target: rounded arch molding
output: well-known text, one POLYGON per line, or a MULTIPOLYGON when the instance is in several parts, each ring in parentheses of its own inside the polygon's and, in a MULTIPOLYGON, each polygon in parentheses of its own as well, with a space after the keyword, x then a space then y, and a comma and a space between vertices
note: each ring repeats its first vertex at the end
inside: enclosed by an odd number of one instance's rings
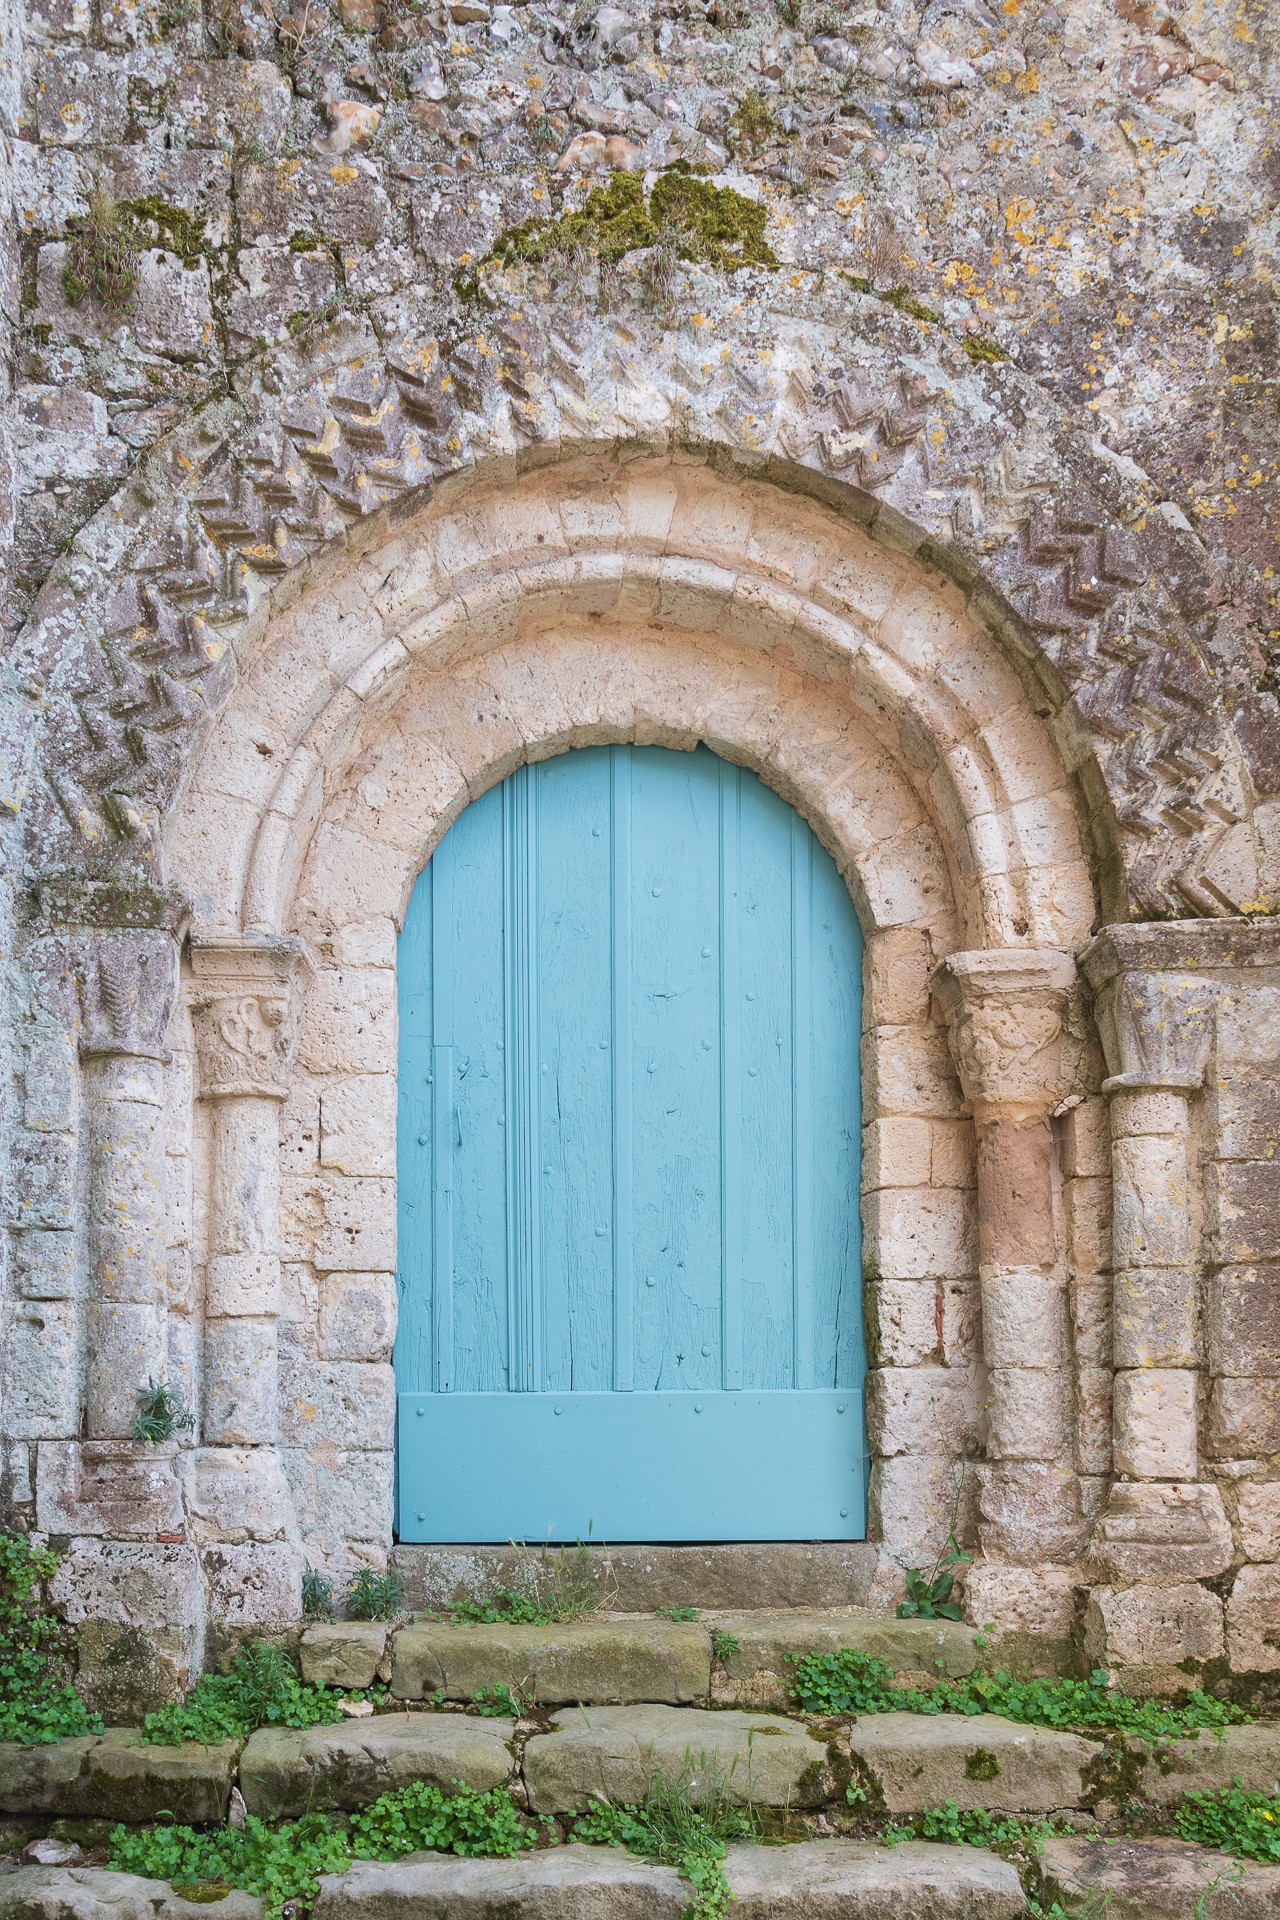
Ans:
MULTIPOLYGON (((466 515, 477 497, 518 494, 595 458, 622 480, 636 462, 664 458, 776 503, 773 519, 821 520, 838 539, 858 537, 896 566, 935 576, 990 638, 1072 778, 1104 918, 1231 911, 1260 887, 1247 772, 1205 657, 1220 586, 1198 541, 1171 518, 1144 511, 1114 462, 1091 457, 1067 421, 1023 409, 1016 436, 1010 427, 1013 374, 971 371, 964 380, 883 354, 853 371, 795 366, 784 332, 749 408, 739 401, 731 370, 692 384, 672 365, 657 379, 608 382, 586 346, 567 372, 553 356, 521 401, 498 346, 483 408, 433 343, 379 351, 372 340, 339 339, 325 360, 286 368, 282 391, 207 410, 162 448, 85 530, 42 596, 17 652, 19 671, 42 699, 21 730, 33 759, 24 812, 29 871, 77 866, 158 870, 165 819, 201 741, 275 622, 313 594, 333 593, 377 552, 403 549, 407 526, 466 515)), ((740 606, 757 599, 785 632, 799 620, 787 597, 840 617, 820 559, 807 581, 797 553, 731 550, 707 561, 735 577, 709 592, 740 606)), ((673 574, 690 555, 637 527, 618 553, 673 574)), ((585 517, 569 547, 573 559, 608 558, 609 532, 585 517)))

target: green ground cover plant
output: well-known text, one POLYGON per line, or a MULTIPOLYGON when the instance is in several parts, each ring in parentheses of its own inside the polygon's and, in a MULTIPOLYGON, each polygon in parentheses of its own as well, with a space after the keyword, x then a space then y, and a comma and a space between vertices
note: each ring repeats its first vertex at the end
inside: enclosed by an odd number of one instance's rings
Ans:
POLYGON ((48 1605, 47 1588, 61 1556, 45 1548, 36 1548, 24 1533, 0 1527, 0 1741, 15 1741, 31 1746, 103 1730, 100 1718, 89 1712, 70 1682, 72 1633, 48 1605))
POLYGON ((392 1572, 379 1573, 369 1568, 362 1568, 349 1583, 346 1599, 346 1610, 349 1618, 356 1621, 384 1621, 394 1619, 400 1611, 403 1592, 402 1584, 392 1572))
MULTIPOLYGON (((723 1870, 729 1841, 754 1838, 758 1828, 753 1810, 730 1797, 730 1774, 713 1771, 697 1807, 691 1798, 692 1764, 689 1760, 678 1777, 656 1772, 644 1803, 619 1805, 604 1800, 576 1818, 571 1838, 591 1844, 619 1846, 655 1863, 674 1866, 693 1888, 694 1899, 684 1911, 684 1920, 722 1920, 732 1896, 723 1870)), ((698 1771, 708 1772, 707 1758, 703 1755, 698 1771)))
POLYGON ((896 1686, 890 1663, 850 1649, 788 1657, 796 1672, 788 1687, 796 1704, 807 1713, 830 1715, 907 1711, 925 1714, 998 1714, 1020 1723, 1076 1730, 1129 1733, 1152 1742, 1217 1730, 1249 1720, 1248 1713, 1192 1688, 1180 1703, 1139 1699, 1109 1687, 1107 1673, 1096 1669, 1086 1681, 1042 1678, 1016 1679, 1003 1670, 957 1681, 941 1681, 922 1688, 896 1686))
POLYGON ((301 1683, 288 1657, 278 1648, 256 1642, 240 1651, 227 1675, 205 1674, 182 1703, 169 1705, 145 1715, 142 1738, 147 1744, 175 1746, 189 1740, 212 1744, 231 1738, 244 1738, 257 1727, 269 1725, 301 1729, 320 1724, 333 1724, 342 1717, 337 1703, 341 1697, 335 1690, 301 1683))
POLYGON ((697 1621, 700 1617, 700 1609, 691 1606, 674 1605, 657 1608, 657 1613, 659 1617, 678 1623, 697 1621))
POLYGON ((518 1689, 514 1691, 504 1683, 496 1683, 478 1691, 472 1698, 472 1705, 480 1715, 490 1717, 505 1717, 518 1718, 528 1703, 518 1689))
POLYGON ((1280 1863, 1280 1794, 1270 1796, 1244 1789, 1237 1778, 1230 1787, 1214 1792, 1187 1792, 1173 1814, 1173 1825, 1181 1837, 1241 1858, 1267 1863, 1280 1863))
POLYGON ((108 1864, 114 1869, 170 1881, 176 1888, 207 1897, 213 1887, 236 1887, 260 1897, 264 1903, 264 1920, 280 1920, 287 1902, 307 1910, 317 1897, 319 1875, 344 1872, 355 1859, 391 1861, 423 1849, 473 1856, 511 1857, 535 1843, 535 1836, 502 1788, 481 1794, 456 1782, 451 1794, 419 1781, 385 1795, 345 1823, 319 1812, 275 1828, 249 1814, 241 1827, 199 1832, 187 1826, 116 1827, 110 1836, 108 1864))
POLYGON ((992 1813, 984 1809, 961 1810, 955 1800, 947 1800, 942 1807, 927 1809, 904 1823, 891 1821, 877 1835, 883 1844, 893 1847, 913 1839, 1007 1850, 1037 1856, 1042 1850, 1042 1841, 1056 1832, 1053 1822, 1010 1814, 992 1813))
POLYGON ((537 1555, 524 1548, 516 1586, 497 1585, 481 1596, 450 1602, 446 1611, 459 1624, 555 1624, 584 1617, 599 1606, 589 1544, 580 1540, 573 1549, 542 1546, 537 1555))

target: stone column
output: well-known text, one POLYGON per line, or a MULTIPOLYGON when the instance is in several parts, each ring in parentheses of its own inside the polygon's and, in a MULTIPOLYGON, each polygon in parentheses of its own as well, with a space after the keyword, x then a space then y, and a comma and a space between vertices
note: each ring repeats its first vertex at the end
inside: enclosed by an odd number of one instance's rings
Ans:
POLYGON ((164 932, 130 932, 87 938, 78 949, 77 975, 82 1009, 81 1052, 84 1100, 87 1251, 91 1289, 86 1427, 90 1440, 127 1438, 136 1411, 138 1390, 166 1373, 165 1163, 163 1129, 165 1038, 176 986, 178 953, 175 940, 164 932))
POLYGON ((1117 1478, 1094 1536, 1093 1553, 1099 1571, 1118 1585, 1094 1592, 1087 1629, 1094 1658, 1175 1670, 1182 1658, 1213 1658, 1221 1649, 1221 1607, 1215 1595, 1189 1583, 1221 1573, 1231 1559, 1231 1539, 1220 1492, 1199 1478, 1197 1209, 1191 1155, 1192 1101, 1203 1085, 1213 1038, 1215 993, 1211 982, 1161 964, 1170 928, 1108 928, 1083 953, 1082 966, 1095 995, 1100 1030, 1110 1073, 1103 1090, 1110 1098, 1113 1195, 1113 1464, 1117 1478), (1132 1590, 1130 1582, 1165 1590, 1157 1597, 1132 1590))
POLYGON ((959 1078, 976 1127, 978 1228, 984 1355, 990 1371, 987 1455, 980 1496, 982 1545, 988 1560, 1027 1566, 1073 1560, 1083 1542, 1078 1478, 1072 1470, 1067 1424, 1069 1373, 1065 1261, 1059 1228, 1051 1116, 1070 1090, 1082 1050, 1067 1014, 1077 979, 1073 958, 1056 950, 1016 949, 951 955, 935 974, 935 992, 946 1015, 959 1078))
POLYGON ((279 1198, 280 1106, 286 1096, 295 1038, 292 983, 304 957, 299 946, 284 940, 194 940, 191 951, 198 1096, 211 1110, 201 1447, 192 1464, 187 1498, 194 1526, 204 1540, 230 1543, 229 1550, 206 1558, 215 1617, 220 1582, 228 1586, 228 1609, 242 1619, 252 1617, 241 1603, 231 1606, 231 1588, 250 1582, 259 1618, 289 1610, 288 1589, 297 1583, 296 1555, 246 1544, 281 1540, 297 1531, 278 1449, 277 1325, 281 1279, 279 1198))

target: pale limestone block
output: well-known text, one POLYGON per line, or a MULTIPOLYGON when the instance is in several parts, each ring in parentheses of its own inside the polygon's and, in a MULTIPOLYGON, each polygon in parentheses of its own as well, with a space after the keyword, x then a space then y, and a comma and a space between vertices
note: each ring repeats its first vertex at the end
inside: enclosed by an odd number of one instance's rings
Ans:
POLYGON ((180 874, 200 924, 207 929, 233 930, 239 923, 233 904, 243 897, 245 878, 261 815, 246 801, 201 793, 199 806, 180 807, 174 818, 169 844, 174 873, 180 874))
POLYGON ((1113 1142, 1123 1139, 1161 1138, 1169 1140, 1185 1140, 1188 1128, 1187 1096, 1183 1091, 1163 1088, 1143 1088, 1138 1090, 1117 1090, 1110 1103, 1110 1125, 1113 1142))
POLYGON ((1227 1603, 1227 1637, 1231 1668, 1238 1672, 1274 1672, 1280 1669, 1280 1563, 1245 1566, 1237 1576, 1227 1603))
POLYGON ((1211 1079, 1208 1090, 1214 1126, 1214 1149, 1216 1158, 1260 1161, 1273 1160, 1280 1156, 1280 1078, 1268 1077, 1264 1079, 1211 1079))
POLYGON ((1073 1634, 1079 1579, 1070 1568, 1048 1565, 1029 1567, 978 1564, 967 1572, 964 1589, 966 1613, 976 1626, 994 1628, 997 1636, 1024 1632, 1048 1639, 1067 1640, 1073 1634))
POLYGON ((1187 1263, 1192 1257, 1191 1213, 1185 1150, 1181 1141, 1158 1136, 1117 1139, 1114 1148, 1114 1255, 1117 1266, 1173 1266, 1187 1263))
POLYGON ((882 930, 868 937, 865 947, 864 974, 869 1011, 868 1022, 879 1027, 892 1027, 920 1022, 927 1016, 933 955, 929 934, 922 928, 899 927, 882 930))
POLYGON ((1021 876, 1023 903, 1029 938, 1039 946, 1066 949, 1077 948, 1089 936, 1096 914, 1096 899, 1091 868, 1081 858, 1066 865, 1030 869, 1021 876))
POLYGON ((280 1160, 282 1170, 290 1175, 305 1177, 316 1173, 320 1164, 320 1101, 323 1082, 295 1069, 291 1076, 287 1096, 279 1108, 280 1160))
POLYGON ((83 1262, 77 1259, 76 1235, 69 1229, 37 1229, 14 1233, 11 1239, 12 1273, 16 1292, 31 1301, 48 1301, 75 1298, 84 1292, 88 1279, 83 1262))
POLYGON ((914 1026, 873 1027, 864 1031, 861 1048, 866 1110, 879 1115, 916 1115, 945 1118, 957 1117, 960 1112, 960 1089, 954 1073, 945 1034, 933 1027, 914 1026))
MULTIPOLYGON (((958 1522, 962 1535, 966 1534, 971 1497, 966 1506, 963 1464, 952 1457, 918 1450, 878 1459, 873 1463, 870 1482, 869 1535, 881 1539, 886 1554, 902 1557, 917 1565, 925 1564, 945 1548, 956 1510, 957 1492, 962 1496, 958 1522)), ((927 1429, 917 1437, 927 1444, 933 1437, 927 1429)), ((901 1592, 899 1575, 895 1584, 901 1592)))
POLYGON ((1198 1291, 1194 1269, 1187 1267, 1145 1267, 1115 1272, 1112 1283, 1113 1313, 1113 1360, 1117 1367, 1187 1367, 1195 1365, 1198 1355, 1198 1291))
POLYGON ((1083 1099, 1067 1111, 1062 1120, 1062 1150, 1064 1174, 1068 1180, 1099 1178, 1109 1179, 1111 1174, 1111 1133, 1107 1099, 1101 1095, 1083 1099))
POLYGON ((1223 1377, 1213 1382, 1210 1398, 1205 1448, 1212 1457, 1228 1460, 1280 1452, 1280 1380, 1223 1377))
POLYGON ((922 1451, 962 1454, 972 1445, 977 1414, 973 1382, 960 1372, 932 1366, 874 1369, 866 1375, 867 1427, 871 1448, 886 1457, 922 1451))
POLYGON ((1036 1567, 1047 1561, 1067 1565, 1081 1553, 1088 1537, 1090 1518, 1083 1510, 1079 1477, 1061 1465, 1043 1461, 1006 1461, 987 1464, 978 1470, 978 1503, 982 1548, 989 1559, 1036 1567))
MULTIPOLYGON (((399 859, 379 839, 326 823, 320 827, 311 850, 306 891, 311 913, 337 925, 375 913, 399 921, 414 869, 410 857, 401 851, 399 859)), ((344 977, 349 978, 358 970, 342 969, 344 977)), ((330 1063, 321 1056, 321 1070, 330 1063)))
POLYGON ((1080 1472, 1093 1475, 1110 1473, 1112 1461, 1112 1372, 1108 1367, 1078 1366, 1076 1374, 1076 1457, 1080 1472))
POLYGON ((903 585, 877 623, 875 634, 877 642, 886 648, 914 674, 926 679, 938 673, 947 660, 964 648, 974 637, 973 622, 957 589, 932 577, 917 578, 903 585))
POLYGON ((24 1126, 38 1132, 69 1133, 74 1131, 76 1104, 76 1053, 74 1036, 67 1031, 37 1029, 26 1046, 23 1068, 23 1093, 22 1116, 24 1126))
POLYGON ((281 1359, 281 1393, 282 1435, 285 1446, 294 1448, 322 1444, 348 1450, 387 1450, 394 1444, 395 1378, 389 1365, 341 1361, 314 1362, 296 1354, 281 1359))
POLYGON ((836 560, 838 550, 834 542, 801 514, 793 522, 779 517, 772 518, 763 510, 755 516, 750 540, 744 557, 753 569, 807 597, 816 582, 824 577, 836 560))
POLYGON ((1211 1165, 1206 1186, 1206 1222, 1210 1259, 1223 1262, 1267 1261, 1280 1257, 1280 1206, 1275 1165, 1269 1158, 1257 1161, 1220 1162, 1211 1165))
MULTIPOLYGON (((193 1314, 188 1316, 170 1311, 166 1324, 166 1380, 187 1410, 196 1407, 202 1354, 203 1329, 200 1320, 193 1314)), ((183 1445, 190 1445, 192 1435, 182 1435, 183 1445)))
POLYGON ((206 1439, 221 1445, 257 1446, 275 1439, 279 1426, 276 1331, 274 1320, 231 1319, 211 1321, 206 1325, 203 1432, 206 1439))
POLYGON ((394 1275, 387 1273, 338 1273, 327 1274, 319 1292, 319 1353, 323 1359, 367 1361, 388 1361, 391 1356, 397 1320, 397 1300, 394 1275))
MULTIPOLYGON (((396 995, 394 971, 381 968, 319 968, 305 995, 300 1028, 298 1056, 300 1065, 318 1074, 394 1073, 396 1064, 396 995)), ((370 848, 370 854, 387 865, 385 856, 370 848)))
POLYGON ((972 1122, 966 1119, 955 1121, 933 1120, 930 1124, 932 1147, 930 1175, 930 1184, 936 1187, 973 1188, 976 1182, 974 1136, 972 1122))
POLYGON ((947 1367, 972 1367, 982 1359, 980 1337, 980 1289, 976 1280, 948 1280, 941 1283, 940 1298, 942 1314, 942 1357, 947 1367))
POLYGON ((324 1221, 324 1204, 325 1180, 316 1174, 296 1175, 286 1172, 281 1178, 280 1213, 280 1243, 282 1262, 286 1265, 310 1261, 324 1221))
POLYGON ((199 1310, 194 1269, 189 1248, 185 1245, 171 1246, 166 1249, 166 1303, 171 1316, 176 1314, 181 1317, 194 1316, 199 1310))
POLYGON ((1138 1480, 1192 1482, 1197 1474, 1196 1423, 1196 1374, 1188 1370, 1160 1369, 1133 1369, 1117 1373, 1114 1380, 1115 1466, 1117 1473, 1138 1480))
POLYGON ((667 552, 735 569, 748 545, 758 504, 745 489, 707 487, 705 477, 681 476, 680 496, 673 509, 667 540, 667 552))
POLYGON ((862 1189, 866 1193, 884 1187, 928 1187, 932 1182, 932 1142, 929 1122, 923 1118, 887 1117, 873 1120, 863 1131, 862 1189))
POLYGON ((202 1619, 203 1595, 194 1551, 187 1545, 112 1541, 86 1538, 73 1540, 51 1583, 50 1596, 68 1622, 76 1626, 87 1620, 107 1620, 151 1632, 168 1628, 194 1628, 202 1619))
POLYGON ((917 1366, 937 1358, 940 1345, 939 1289, 933 1281, 907 1280, 888 1280, 871 1283, 866 1290, 869 1341, 878 1365, 892 1368, 917 1366))
POLYGON ((1080 844, 1075 800, 1071 791, 1062 785, 1053 790, 1009 807, 1003 816, 1008 844, 1016 851, 1016 863, 1035 873, 1042 873, 1051 868, 1066 870, 1080 857, 1080 844))
POLYGON ((296 1329, 303 1344, 318 1324, 320 1309, 320 1283, 309 1265, 299 1262, 289 1262, 282 1265, 280 1316, 282 1336, 296 1329))
POLYGON ((1064 1197, 1067 1209, 1071 1262, 1075 1274, 1100 1273, 1110 1269, 1112 1256, 1111 1184, 1109 1178, 1091 1176, 1070 1178, 1065 1182, 1064 1197))
POLYGON ((347 1559, 350 1547, 384 1549, 392 1534, 394 1453, 362 1450, 346 1451, 312 1445, 283 1453, 302 1539, 311 1563, 332 1566, 347 1559))
POLYGON ((844 533, 838 554, 813 585, 814 597, 822 605, 848 611, 872 630, 889 610, 895 597, 905 586, 909 577, 905 563, 865 536, 850 530, 844 533))
POLYGON ((1026 691, 1013 667, 991 643, 988 635, 979 629, 957 650, 948 657, 936 676, 938 683, 950 693, 974 726, 984 726, 998 719, 1005 713, 1022 707, 1026 700, 1026 691))
POLYGON ((1242 1550, 1248 1559, 1261 1562, 1280 1561, 1280 1480, 1263 1482, 1243 1482, 1239 1489, 1237 1509, 1242 1550))
POLYGON ((984 1358, 995 1368, 1058 1368, 1065 1362, 1066 1353, 1065 1289, 1055 1277, 1034 1271, 1012 1271, 983 1276, 981 1287, 984 1358))
POLYGON ((1057 1374, 1026 1368, 993 1368, 990 1373, 987 1456, 995 1460, 1043 1461, 1061 1458, 1065 1445, 1061 1379, 1057 1374))
POLYGON ((976 1261, 976 1222, 973 1196, 964 1190, 923 1188, 911 1189, 882 1189, 864 1198, 865 1257, 868 1265, 885 1278, 908 1279, 961 1277, 972 1272, 976 1261))
POLYGON ((1072 1280, 1070 1290, 1073 1345, 1077 1363, 1083 1366, 1109 1367, 1112 1360, 1111 1317, 1111 1285, 1107 1277, 1086 1276, 1072 1280))
POLYGON ((250 1540, 276 1540, 284 1531, 290 1511, 289 1490, 277 1448, 270 1446, 251 1447, 201 1447, 182 1455, 180 1468, 194 1539, 238 1543, 250 1540))
POLYGON ((313 1263, 322 1274, 335 1271, 394 1271, 396 1252, 396 1201, 394 1180, 359 1176, 350 1177, 332 1176, 320 1188, 323 1221, 312 1254, 313 1263))
POLYGON ((208 1616, 211 1624, 244 1627, 280 1626, 295 1623, 301 1612, 301 1562, 297 1550, 290 1542, 252 1542, 205 1547, 199 1557, 208 1593, 208 1616))
POLYGON ((364 1074, 324 1083, 319 1101, 321 1165, 345 1174, 388 1175, 395 1174, 397 1085, 393 1074, 364 1074))
POLYGON ((994 765, 999 768, 1002 787, 1010 802, 1016 803, 1056 790, 1061 784, 1061 767, 1042 722, 1025 706, 1009 712, 979 730, 979 735, 994 765))
POLYGON ((161 1380, 166 1354, 166 1313, 163 1304, 121 1302, 104 1300, 90 1303, 87 1322, 86 1399, 91 1412, 90 1433, 93 1438, 128 1435, 137 1409, 137 1392, 151 1380, 161 1380))
POLYGON ((337 965, 355 967, 394 968, 396 963, 398 930, 395 920, 388 916, 370 915, 335 929, 331 941, 332 955, 337 965))
POLYGON ((945 855, 932 823, 924 823, 879 845, 877 857, 862 874, 864 893, 877 928, 926 924, 934 917, 937 902, 948 898, 952 886, 945 855))
POLYGON ((1137 1586, 1121 1590, 1103 1586, 1092 1589, 1087 1606, 1084 1632, 1085 1650, 1093 1665, 1109 1668, 1177 1671, 1185 1660, 1208 1661, 1220 1658, 1224 1650, 1222 1602, 1208 1588, 1192 1583, 1159 1587, 1137 1586))
POLYGON ((164 1188, 164 1239, 168 1248, 189 1244, 194 1208, 194 1168, 190 1157, 171 1154, 166 1156, 164 1188))
POLYGON ((1247 988, 1224 992, 1217 1002, 1216 1055, 1219 1072, 1227 1073, 1256 1066, 1271 1072, 1280 1054, 1280 987, 1250 978, 1247 988))

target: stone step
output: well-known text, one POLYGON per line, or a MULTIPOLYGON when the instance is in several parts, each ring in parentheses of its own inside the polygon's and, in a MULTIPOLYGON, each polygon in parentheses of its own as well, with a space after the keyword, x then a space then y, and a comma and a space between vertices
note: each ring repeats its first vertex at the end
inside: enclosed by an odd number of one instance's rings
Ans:
POLYGON ((574 1708, 554 1715, 554 1730, 531 1737, 524 1750, 524 1777, 532 1810, 554 1814, 581 1807, 602 1794, 617 1802, 643 1801, 657 1771, 674 1778, 685 1774, 693 1802, 701 1805, 720 1784, 735 1800, 771 1807, 817 1808, 833 1795, 839 1774, 824 1739, 814 1736, 803 1723, 772 1714, 642 1705, 627 1707, 574 1708))
MULTIPOLYGON (((703 1609, 841 1608, 866 1605, 877 1562, 877 1548, 866 1543, 818 1543, 587 1546, 585 1550, 601 1605, 611 1610, 642 1613, 669 1606, 693 1606, 703 1609)), ((415 1611, 444 1611, 448 1605, 502 1585, 518 1587, 537 1555, 517 1546, 397 1546, 391 1556, 391 1567, 402 1584, 405 1608, 415 1611)))
POLYGON ((1107 1752, 1101 1743, 1058 1730, 1020 1725, 996 1715, 966 1716, 893 1713, 859 1718, 850 1730, 849 1746, 858 1779, 893 1813, 918 1811, 954 1800, 961 1809, 1038 1812, 1087 1807, 1104 1795, 1096 1777, 1107 1752))
POLYGON ((1085 1911, 1105 1913, 1107 1920, 1199 1920, 1275 1920, 1280 1913, 1280 1867, 1241 1861, 1185 1841, 1163 1838, 1072 1838, 1046 1841, 1041 1865, 1054 1894, 1085 1911))
POLYGON ((418 1779, 446 1790, 457 1779, 482 1792, 505 1783, 514 1771, 514 1720, 439 1713, 396 1713, 299 1731, 280 1728, 261 1728, 249 1738, 240 1760, 239 1785, 249 1812, 279 1820, 322 1808, 354 1811, 388 1792, 418 1779))
MULTIPOLYGON (((482 1690, 501 1683, 544 1705, 630 1703, 704 1704, 786 1708, 792 1669, 785 1656, 850 1648, 886 1659, 900 1676, 958 1677, 973 1671, 979 1661, 973 1630, 958 1623, 899 1620, 878 1610, 811 1610, 713 1612, 695 1622, 671 1622, 648 1615, 599 1615, 549 1626, 418 1621, 391 1638, 391 1691, 399 1698, 469 1700, 482 1690), (713 1658, 713 1646, 721 1635, 736 1641, 736 1650, 713 1658)), ((369 1674, 386 1658, 364 1625, 343 1654, 343 1625, 307 1629, 300 1653, 305 1679, 314 1680, 369 1674)), ((343 1685, 370 1684, 351 1677, 343 1685)))
POLYGON ((182 1823, 216 1823, 225 1818, 241 1743, 233 1740, 210 1746, 192 1742, 176 1747, 143 1745, 139 1729, 113 1728, 100 1735, 83 1736, 32 1747, 0 1742, 0 1813, 18 1815, 48 1814, 144 1821, 165 1810, 182 1823))
MULTIPOLYGON (((467 1860, 425 1853, 394 1864, 359 1862, 345 1874, 322 1879, 315 1920, 510 1920, 515 1913, 533 1920, 680 1920, 691 1893, 674 1869, 649 1865, 617 1849, 570 1845, 506 1860, 467 1860)), ((773 1847, 731 1847, 724 1867, 740 1920, 887 1920, 1016 1920, 1026 1908, 1014 1868, 983 1850, 910 1843, 890 1851, 873 1844, 834 1840, 773 1847)), ((98 1869, 29 1867, 0 1872, 0 1920, 199 1920, 209 1907, 179 1898, 166 1883, 98 1869)), ((233 1891, 217 1901, 218 1920, 261 1920, 261 1902, 233 1891)))

